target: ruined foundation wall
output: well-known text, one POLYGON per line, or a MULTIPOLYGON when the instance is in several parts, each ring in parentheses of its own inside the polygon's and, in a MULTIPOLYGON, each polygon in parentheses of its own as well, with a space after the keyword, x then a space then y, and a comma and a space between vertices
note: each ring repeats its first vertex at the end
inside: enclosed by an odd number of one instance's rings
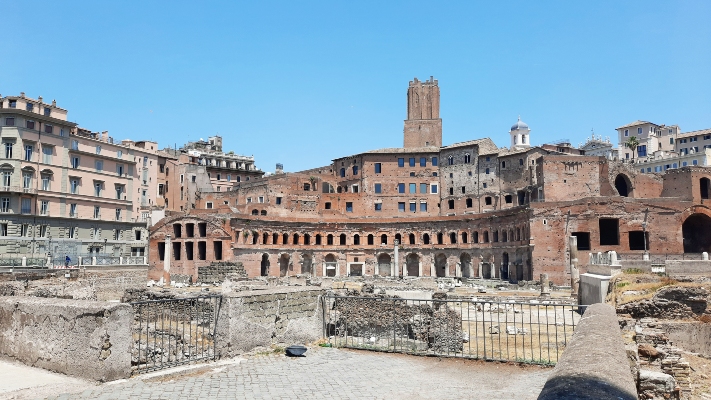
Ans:
POLYGON ((320 297, 326 292, 320 289, 289 288, 285 287, 271 290, 230 294, 225 296, 217 328, 217 353, 222 357, 232 357, 260 346, 268 346, 275 343, 294 344, 303 344, 315 341, 322 337, 322 313, 320 297))
POLYGON ((1 297, 0 302, 0 355, 11 357, 28 365, 74 376, 103 382, 129 377, 131 370, 131 323, 134 316, 130 305, 126 304, 26 297, 1 297))

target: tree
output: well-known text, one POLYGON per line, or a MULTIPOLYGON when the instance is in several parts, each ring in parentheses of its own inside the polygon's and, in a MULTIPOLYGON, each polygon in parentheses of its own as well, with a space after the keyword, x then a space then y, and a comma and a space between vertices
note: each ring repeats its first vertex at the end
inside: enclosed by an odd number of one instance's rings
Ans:
POLYGON ((631 136, 625 143, 626 147, 630 148, 632 151, 632 158, 634 161, 635 152, 636 148, 641 144, 637 138, 638 137, 631 136))

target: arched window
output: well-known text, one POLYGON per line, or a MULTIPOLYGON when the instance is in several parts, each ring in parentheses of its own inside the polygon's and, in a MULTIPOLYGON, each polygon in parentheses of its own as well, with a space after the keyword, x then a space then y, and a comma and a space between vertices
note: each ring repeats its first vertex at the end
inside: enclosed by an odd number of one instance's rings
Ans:
POLYGON ((468 163, 467 164, 471 162, 471 155, 469 153, 465 153, 464 158, 464 163, 468 163))
POLYGON ((430 243, 430 235, 426 233, 423 236, 423 244, 429 245, 430 243))
POLYGON ((443 235, 440 231, 437 235, 437 244, 443 244, 443 235))
POLYGON ((360 236, 357 234, 355 234, 353 238, 353 244, 356 245, 360 245, 360 236))
POLYGON ((411 233, 410 235, 409 233, 409 244, 414 245, 415 243, 415 235, 411 233))
POLYGON ((397 233, 395 236, 395 240, 398 244, 402 244, 401 235, 402 234, 397 233))
POLYGON ((261 210, 260 214, 263 216, 266 216, 267 215, 267 211, 265 210, 261 210))
POLYGON ((333 245, 333 236, 334 235, 331 234, 327 235, 327 245, 333 245))
POLYGON ((507 230, 506 232, 505 229, 502 233, 502 242, 507 242, 508 240, 507 230))
POLYGON ((274 245, 278 244, 278 235, 277 233, 273 233, 272 236, 272 244, 274 245))
POLYGON ((294 245, 298 245, 299 243, 299 234, 295 233, 293 236, 293 243, 294 245))
POLYGON ((259 215, 259 211, 257 209, 253 209, 251 213, 253 215, 259 215))
POLYGON ((321 234, 317 234, 315 237, 315 245, 322 245, 322 238, 321 234))
POLYGON ((382 234, 381 237, 381 244, 386 244, 388 243, 388 239, 387 234, 382 234))
POLYGON ((345 168, 341 168, 340 171, 340 177, 345 177, 345 168))
POLYGON ((473 243, 479 243, 479 233, 475 231, 474 233, 473 231, 473 243))
POLYGON ((341 234, 339 237, 339 244, 342 245, 346 245, 346 236, 345 234, 341 234))
POLYGON ((283 239, 282 244, 288 244, 288 239, 289 237, 287 233, 284 233, 283 236, 282 241, 283 239))
POLYGON ((462 232, 461 237, 462 235, 462 243, 468 243, 468 236, 467 232, 462 232))
POLYGON ((488 231, 484 231, 483 234, 483 241, 484 243, 488 243, 489 241, 489 235, 488 231))
POLYGON ((370 245, 374 245, 374 236, 371 234, 370 233, 367 237, 367 244, 370 245))
POLYGON ((453 165, 454 163, 454 161, 453 156, 448 156, 448 165, 453 165))
POLYGON ((310 245, 310 236, 309 234, 305 234, 304 237, 304 245, 310 245))
POLYGON ((263 233, 262 242, 262 244, 267 244, 268 242, 268 233, 263 233))
POLYGON ((451 232, 449 236, 450 236, 450 243, 452 244, 456 244, 457 242, 457 237, 456 233, 452 232, 451 232))

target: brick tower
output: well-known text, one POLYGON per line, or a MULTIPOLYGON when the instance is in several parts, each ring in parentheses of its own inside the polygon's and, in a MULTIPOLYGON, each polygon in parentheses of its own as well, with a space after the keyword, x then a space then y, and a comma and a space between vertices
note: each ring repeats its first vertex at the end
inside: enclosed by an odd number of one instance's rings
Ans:
POLYGON ((423 83, 416 78, 409 82, 408 95, 408 105, 407 120, 404 121, 404 147, 407 148, 431 146, 442 147, 442 121, 439 117, 439 109, 440 97, 438 81, 431 78, 423 83))

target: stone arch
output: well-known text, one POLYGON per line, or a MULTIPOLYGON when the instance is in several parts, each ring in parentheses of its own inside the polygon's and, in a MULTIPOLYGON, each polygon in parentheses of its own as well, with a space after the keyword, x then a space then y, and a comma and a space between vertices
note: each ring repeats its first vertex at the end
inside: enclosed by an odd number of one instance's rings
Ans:
POLYGON ((260 269, 260 276, 268 276, 270 263, 269 260, 269 256, 267 253, 263 253, 261 258, 260 269))
POLYGON ((682 224, 682 232, 684 253, 692 253, 711 252, 711 217, 705 214, 699 213, 695 213, 687 217, 682 224))
POLYGON ((280 273, 280 277, 284 277, 287 275, 289 268, 290 261, 290 257, 288 254, 284 253, 280 255, 279 261, 280 273))
POLYGON ((261 210, 260 215, 265 216, 267 215, 267 211, 265 210, 261 210))
POLYGON ((632 184, 630 180, 626 175, 621 173, 616 176, 614 184, 617 191, 620 196, 627 197, 632 197, 632 184))
POLYGON ((437 277, 445 277, 447 274, 447 258, 445 254, 441 253, 440 253, 435 256, 435 272, 437 277))
POLYGON ((471 257, 468 253, 462 253, 460 256, 460 260, 461 276, 465 278, 469 278, 473 276, 471 257))
POLYGON ((312 270, 313 264, 313 260, 311 255, 309 254, 302 254, 301 271, 302 274, 313 274, 312 270))
POLYGON ((380 276, 391 276, 391 267, 392 259, 389 255, 385 253, 381 253, 377 258, 378 267, 378 271, 380 276))
POLYGON ((331 277, 336 276, 336 272, 338 267, 335 255, 328 253, 324 259, 325 264, 326 268, 326 276, 327 276, 331 277))
POLYGON ((420 264, 420 256, 415 253, 411 253, 406 256, 406 260, 407 276, 419 276, 420 264))
POLYGON ((251 212, 251 214, 257 216, 255 215, 259 215, 259 211, 257 209, 253 209, 251 212))

